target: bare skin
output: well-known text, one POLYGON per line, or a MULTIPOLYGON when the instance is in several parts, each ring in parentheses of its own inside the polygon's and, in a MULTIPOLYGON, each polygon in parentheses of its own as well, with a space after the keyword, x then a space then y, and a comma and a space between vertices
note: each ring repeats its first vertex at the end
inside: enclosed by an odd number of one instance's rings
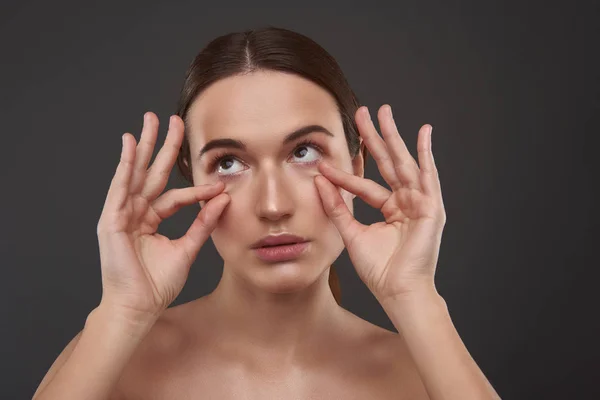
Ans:
MULTIPOLYGON (((301 399, 428 398, 408 351, 400 336, 363 320, 337 305, 328 286, 328 267, 344 248, 340 236, 323 211, 313 179, 319 173, 316 166, 306 162, 317 157, 314 147, 299 160, 294 151, 295 144, 282 146, 283 137, 295 128, 311 123, 321 124, 335 134, 333 138, 314 132, 309 137, 317 141, 324 151, 320 156, 350 173, 364 175, 362 156, 351 159, 335 102, 324 89, 295 75, 267 72, 257 72, 220 81, 208 88, 192 105, 189 112, 189 136, 191 153, 196 155, 209 140, 227 138, 242 140, 249 145, 246 151, 234 150, 228 165, 221 161, 216 171, 210 169, 209 162, 218 149, 205 154, 200 160, 192 160, 194 182, 206 184, 222 180, 231 199, 211 236, 225 264, 223 276, 217 288, 209 295, 186 304, 167 309, 133 357, 117 387, 124 399, 191 398, 201 393, 205 398, 228 399, 301 399), (257 238, 281 230, 310 237, 312 247, 309 253, 295 262, 269 266, 253 258, 248 248, 257 238)), ((340 191, 348 206, 352 209, 354 195, 340 191)))
POLYGON ((428 399, 425 389, 401 336, 365 321, 340 306, 330 333, 316 336, 313 353, 303 353, 292 361, 283 361, 277 365, 265 358, 257 357, 253 349, 225 339, 222 332, 209 328, 218 326, 209 295, 166 310, 139 347, 126 368, 116 388, 113 400, 160 399, 170 398, 185 399, 197 398, 201 394, 203 399, 363 399, 367 398, 386 399, 428 399))
MULTIPOLYGON (((363 156, 350 157, 337 104, 329 93, 317 85, 295 75, 269 72, 257 72, 220 80, 206 89, 190 107, 188 125, 194 187, 169 191, 161 195, 183 139, 184 123, 179 117, 172 118, 166 141, 152 165, 148 166, 157 137, 158 119, 153 113, 147 113, 140 141, 136 147, 130 134, 123 135, 123 151, 98 226, 102 270, 103 294, 101 305, 91 313, 85 327, 58 358, 36 391, 36 400, 64 399, 67 394, 74 398, 110 400, 214 398, 219 399, 387 399, 429 399, 403 337, 358 318, 337 304, 328 285, 329 268, 345 247, 338 230, 326 214, 315 181, 319 162, 325 161, 347 173, 363 177, 363 156), (183 288, 192 263, 209 234, 224 262, 223 276, 212 294, 179 306, 168 308, 183 288), (252 246, 260 237, 284 232, 304 237, 310 249, 294 260, 272 264, 260 260, 252 246), (173 241, 156 233, 159 224, 183 206, 200 202, 202 209, 185 236, 173 241), (199 158, 200 151, 208 142, 226 139, 245 142, 245 149, 212 148, 199 158), (302 136, 286 141, 289 133, 315 123, 332 134, 311 128, 302 136)), ((352 211, 354 195, 338 187, 346 206, 352 211)))

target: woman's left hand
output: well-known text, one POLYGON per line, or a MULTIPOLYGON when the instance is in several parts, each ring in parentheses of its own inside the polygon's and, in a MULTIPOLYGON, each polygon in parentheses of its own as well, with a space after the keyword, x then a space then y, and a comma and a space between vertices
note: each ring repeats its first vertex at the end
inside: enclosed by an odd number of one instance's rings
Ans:
POLYGON ((373 181, 345 172, 323 161, 319 165, 319 171, 323 174, 315 177, 315 183, 318 189, 325 211, 339 232, 358 275, 381 303, 387 300, 421 289, 435 289, 434 278, 446 216, 441 193, 441 187, 431 148, 431 125, 423 125, 419 132, 417 145, 419 166, 410 154, 395 125, 389 104, 379 108, 378 117, 383 138, 379 136, 366 107, 359 108, 355 116, 360 135, 376 162, 379 172, 392 190, 385 188, 373 181), (335 186, 357 195, 368 204, 381 210, 386 221, 365 225, 355 219, 335 186))

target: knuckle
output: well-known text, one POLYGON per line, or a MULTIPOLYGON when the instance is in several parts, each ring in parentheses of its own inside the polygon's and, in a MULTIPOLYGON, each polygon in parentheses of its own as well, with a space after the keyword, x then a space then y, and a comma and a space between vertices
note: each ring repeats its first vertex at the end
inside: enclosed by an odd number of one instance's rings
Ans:
POLYGON ((96 232, 97 236, 101 236, 105 235, 107 229, 106 226, 105 222, 103 220, 99 220, 96 227, 96 232))
POLYGON ((173 197, 169 199, 169 207, 171 210, 176 209, 178 209, 181 205, 181 201, 178 199, 173 197))
POLYGON ((170 190, 169 190, 163 194, 161 199, 163 203, 167 206, 167 208, 171 209, 177 206, 178 202, 176 189, 172 189, 170 190))
POLYGON ((344 202, 338 202, 332 209, 331 214, 335 217, 341 217, 345 212, 345 205, 342 203, 344 202))
POLYGON ((134 159, 129 159, 121 157, 120 162, 121 164, 126 166, 130 166, 134 164, 134 159))

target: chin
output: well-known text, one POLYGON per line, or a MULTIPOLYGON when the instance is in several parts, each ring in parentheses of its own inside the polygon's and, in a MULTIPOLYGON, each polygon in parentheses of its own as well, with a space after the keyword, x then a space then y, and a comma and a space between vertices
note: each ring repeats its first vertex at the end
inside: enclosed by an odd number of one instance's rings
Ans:
POLYGON ((270 265, 263 265, 258 267, 259 270, 254 270, 250 278, 253 284, 265 291, 278 294, 299 292, 311 286, 319 279, 323 272, 312 269, 308 266, 310 264, 295 261, 291 261, 270 265))

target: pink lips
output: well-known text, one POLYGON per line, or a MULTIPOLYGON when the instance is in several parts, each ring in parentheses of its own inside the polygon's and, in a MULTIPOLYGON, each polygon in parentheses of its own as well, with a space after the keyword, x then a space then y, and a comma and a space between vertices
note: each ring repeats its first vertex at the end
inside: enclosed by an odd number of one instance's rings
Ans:
POLYGON ((264 237, 260 240, 254 243, 252 247, 254 248, 266 246, 270 246, 286 244, 290 244, 302 242, 306 242, 308 239, 292 234, 285 233, 281 234, 275 235, 272 234, 264 237))
POLYGON ((266 262, 278 262, 291 260, 297 258, 307 250, 309 246, 309 242, 301 242, 299 243, 287 244, 272 246, 254 248, 255 254, 262 260, 266 262))
POLYGON ((264 237, 253 244, 252 248, 256 255, 262 260, 266 262, 280 262, 295 259, 305 252, 309 247, 310 241, 303 237, 287 233, 275 235, 272 234, 264 237))

